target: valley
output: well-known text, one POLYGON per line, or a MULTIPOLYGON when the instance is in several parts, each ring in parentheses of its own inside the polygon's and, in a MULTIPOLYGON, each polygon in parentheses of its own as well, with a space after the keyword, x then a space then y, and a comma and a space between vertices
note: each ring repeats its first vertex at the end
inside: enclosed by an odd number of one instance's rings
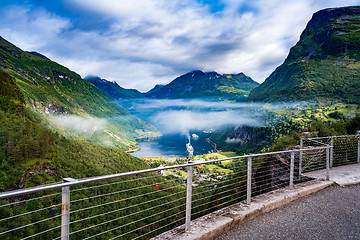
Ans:
MULTIPOLYGON (((360 112, 359 103, 359 56, 357 50, 359 46, 359 6, 319 11, 315 14, 304 30, 298 42, 290 51, 284 63, 280 66, 260 85, 244 73, 230 74, 194 70, 177 77, 163 85, 157 85, 147 92, 123 88, 116 83, 94 76, 82 77, 77 73, 39 53, 25 51, 0 37, 1 95, 2 126, 1 131, 1 159, 0 171, 5 172, 4 177, 10 179, 2 189, 11 189, 54 181, 73 172, 68 166, 63 154, 76 149, 100 149, 95 153, 79 151, 72 154, 69 161, 90 162, 89 172, 75 174, 79 176, 87 176, 116 171, 115 163, 127 164, 132 159, 144 167, 144 162, 135 157, 170 157, 182 159, 190 153, 185 149, 190 137, 195 159, 210 152, 233 152, 239 155, 282 148, 297 143, 300 136, 324 136, 334 134, 352 134, 357 123, 357 117, 360 112), (109 161, 101 160, 97 154, 104 151, 114 152, 109 161), (45 170, 29 175, 28 170, 40 166, 45 170), (121 156, 119 160, 115 161, 113 156, 121 156), (334 43, 337 49, 329 48, 334 43), (38 149, 42 144, 44 149, 38 149)), ((131 165, 123 170, 133 169, 131 165)))
POLYGON ((126 100, 118 100, 120 104, 136 117, 143 119, 155 126, 164 135, 157 138, 146 138, 138 141, 141 150, 130 153, 138 157, 167 157, 171 156, 184 157, 188 155, 185 145, 188 141, 188 136, 194 133, 201 137, 197 140, 191 140, 196 155, 206 154, 212 151, 232 151, 241 154, 260 151, 270 147, 272 143, 282 136, 291 134, 291 132, 308 131, 313 122, 322 122, 333 123, 346 120, 355 117, 356 113, 360 113, 360 107, 356 104, 349 104, 337 101, 330 103, 309 102, 273 103, 248 103, 222 102, 211 99, 206 100, 200 99, 178 99, 174 100, 146 99, 130 99, 126 100))
MULTIPOLYGON (((247 154, 273 152, 299 148, 300 139, 308 137, 324 137, 336 135, 355 135, 360 126, 360 6, 322 9, 314 14, 303 31, 298 42, 289 50, 288 34, 278 35, 266 21, 266 31, 252 34, 256 24, 245 26, 255 14, 249 5, 236 19, 245 32, 236 31, 236 26, 222 22, 229 12, 217 12, 203 24, 199 22, 210 9, 198 1, 192 5, 197 11, 179 11, 176 0, 171 6, 185 19, 195 20, 188 27, 191 31, 169 31, 177 21, 153 22, 159 12, 149 13, 146 6, 139 11, 139 5, 126 12, 126 17, 115 11, 127 9, 122 5, 106 18, 99 12, 95 14, 78 6, 50 21, 41 21, 55 16, 55 12, 47 13, 45 4, 38 20, 21 19, 24 26, 35 23, 36 29, 46 25, 52 26, 44 31, 33 31, 46 42, 48 35, 54 34, 50 44, 43 53, 24 50, 0 36, 0 192, 5 192, 63 182, 68 186, 43 192, 0 199, 0 238, 13 239, 27 239, 35 236, 44 239, 62 238, 63 225, 59 220, 65 216, 64 207, 71 201, 71 216, 69 230, 72 239, 147 239, 182 224, 185 218, 186 192, 193 192, 191 220, 247 198, 247 186, 255 185, 251 194, 257 195, 289 185, 291 164, 294 171, 294 154, 290 161, 283 161, 281 154, 254 156, 252 160, 247 154), (261 85, 243 72, 243 68, 254 73, 256 79, 270 68, 272 72, 261 85), (56 59, 76 67, 84 76, 55 61, 51 60, 57 51, 65 55, 56 59), (284 51, 288 54, 284 62, 275 69, 272 65, 284 51), (193 167, 181 165, 171 170, 160 167, 183 164, 191 161, 199 161, 193 167), (272 38, 273 34, 276 41, 253 48, 249 45, 272 38), (78 14, 79 9, 86 12, 85 17, 65 21, 67 17, 78 14), (165 52, 161 46, 162 35, 170 35, 175 33, 174 37, 166 39, 165 52), (242 159, 208 162, 216 159, 229 158, 242 155, 242 159), (139 89, 122 87, 119 83, 135 86, 139 89), (70 185, 85 178, 84 185, 70 185), (261 61, 249 58, 249 54, 258 57, 261 61), (95 34, 97 30, 108 24, 107 28, 95 34), (248 167, 254 173, 252 178, 247 172, 248 167), (99 181, 85 181, 98 176, 99 181), (198 19, 189 16, 202 13, 198 19), (237 62, 230 66, 229 58, 237 62), (182 47, 190 43, 189 47, 182 51, 182 47), (248 184, 246 178, 255 180, 248 184), (209 28, 211 33, 202 35, 209 28), (119 16, 117 23, 111 21, 119 16), (140 42, 139 35, 146 40, 140 42), (81 30, 75 28, 81 24, 81 30)), ((351 136, 343 146, 351 142, 351 149, 344 151, 344 163, 352 163, 347 156, 356 156, 358 136, 351 136)), ((19 42, 28 47, 36 46, 33 39, 21 35, 19 42)), ((296 176, 301 166, 300 154, 296 156, 295 177, 299 182, 307 180, 296 176)), ((17 9, 10 22, 31 12, 17 9)), ((329 156, 322 147, 316 154, 321 155, 317 160, 324 166, 322 157, 329 156)), ((0 28, 0 35, 17 30, 0 28)), ((41 5, 47 1, 32 1, 41 5)), ((310 165, 314 157, 309 153, 310 165)))

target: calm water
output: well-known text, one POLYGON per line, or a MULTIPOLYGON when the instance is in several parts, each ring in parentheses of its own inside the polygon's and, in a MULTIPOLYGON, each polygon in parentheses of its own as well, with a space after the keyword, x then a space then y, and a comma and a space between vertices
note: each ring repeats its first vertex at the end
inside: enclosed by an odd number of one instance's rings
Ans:
MULTIPOLYGON (((156 138, 139 140, 138 146, 141 147, 141 150, 131 153, 133 156, 140 157, 178 156, 187 156, 186 145, 188 142, 188 136, 194 133, 198 135, 199 139, 191 139, 191 143, 194 149, 194 154, 202 154, 207 153, 212 150, 212 146, 205 140, 212 134, 208 133, 205 133, 201 130, 209 130, 206 128, 193 130, 191 124, 188 119, 181 120, 181 122, 171 119, 167 122, 168 113, 204 112, 203 108, 195 105, 195 107, 191 104, 182 104, 185 102, 181 102, 169 100, 162 100, 133 99, 129 100, 122 100, 118 102, 133 115, 151 123, 164 135, 158 138, 156 138), (184 128, 184 123, 190 124, 186 125, 184 128)), ((176 117, 178 121, 182 117, 176 117)))
POLYGON ((138 144, 142 149, 131 154, 138 157, 167 156, 187 156, 186 145, 188 141, 188 136, 194 133, 198 135, 199 139, 190 141, 194 149, 194 154, 202 154, 207 153, 212 150, 212 146, 206 140, 210 135, 209 130, 220 129, 225 126, 234 125, 246 125, 253 126, 260 125, 258 121, 254 118, 256 112, 253 104, 240 103, 218 102, 209 100, 191 99, 161 100, 151 99, 131 99, 127 100, 119 100, 119 103, 133 115, 154 125, 164 136, 154 139, 143 140, 138 144), (249 111, 249 105, 253 109, 249 111))
MULTIPOLYGON (((185 145, 188 141, 188 137, 184 135, 180 134, 167 134, 155 139, 149 139, 139 142, 139 146, 140 146, 142 150, 131 153, 133 156, 140 157, 149 157, 172 156, 178 156, 183 157, 187 156, 186 146, 185 145)), ((201 133, 196 132, 199 136, 198 140, 191 139, 191 143, 194 148, 194 153, 195 155, 207 153, 212 150, 211 145, 205 139, 211 134, 201 133)))

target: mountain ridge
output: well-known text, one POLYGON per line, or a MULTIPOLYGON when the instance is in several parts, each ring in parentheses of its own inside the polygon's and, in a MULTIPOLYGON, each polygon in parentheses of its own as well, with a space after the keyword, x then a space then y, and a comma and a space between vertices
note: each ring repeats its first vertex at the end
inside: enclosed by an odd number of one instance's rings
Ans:
POLYGON ((100 77, 96 76, 87 76, 83 79, 87 81, 88 81, 95 85, 97 87, 101 89, 105 92, 111 97, 115 99, 130 98, 140 98, 144 97, 142 93, 136 89, 126 89, 118 85, 115 81, 113 82, 109 81, 105 79, 101 79, 100 77))
POLYGON ((158 85, 145 94, 146 97, 151 98, 167 99, 186 98, 191 98, 214 97, 220 99, 226 99, 244 101, 251 90, 260 84, 254 81, 249 77, 242 73, 236 74, 219 74, 216 72, 204 72, 200 70, 195 70, 180 76, 171 81, 170 83, 162 86, 158 85))
POLYGON ((114 99, 148 98, 163 99, 195 98, 218 98, 218 100, 224 100, 228 99, 233 100, 245 101, 251 89, 259 85, 249 77, 242 73, 234 74, 219 74, 216 72, 204 72, 200 70, 194 70, 176 78, 167 84, 160 84, 156 85, 151 89, 148 92, 142 93, 135 89, 126 89, 120 86, 115 82, 108 81, 97 76, 87 76, 84 79, 90 82, 104 91, 114 99))
POLYGON ((252 90, 247 101, 283 102, 284 101, 326 101, 339 100, 351 103, 360 103, 360 6, 354 7, 334 8, 326 9, 316 12, 303 31, 297 44, 291 48, 286 60, 258 87, 252 90))

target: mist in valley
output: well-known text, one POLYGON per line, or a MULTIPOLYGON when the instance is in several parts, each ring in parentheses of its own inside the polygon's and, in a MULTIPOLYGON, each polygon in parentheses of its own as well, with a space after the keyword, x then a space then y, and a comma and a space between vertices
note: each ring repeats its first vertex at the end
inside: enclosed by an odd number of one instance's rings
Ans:
MULTIPOLYGON (((174 155, 182 155, 186 154, 185 144, 188 142, 188 137, 194 133, 200 136, 200 139, 192 141, 195 151, 199 148, 197 154, 205 153, 213 148, 206 140, 212 132, 231 126, 239 127, 237 126, 261 127, 265 125, 265 118, 267 114, 274 111, 287 108, 294 108, 306 103, 284 103, 276 104, 254 103, 225 102, 213 101, 209 99, 134 99, 128 100, 120 100, 119 103, 131 113, 137 117, 147 121, 154 125, 163 135, 162 139, 158 139, 148 142, 139 143, 143 150, 134 154, 140 157, 146 156, 146 154, 157 156, 161 153, 162 148, 169 148, 169 154, 172 150, 174 155), (151 153, 153 151, 155 155, 151 153)), ((229 139, 227 143, 237 143, 238 139, 229 139)))
MULTIPOLYGON (((194 136, 191 143, 195 150, 195 154, 201 154, 206 153, 214 148, 214 144, 209 142, 208 138, 216 131, 222 131, 226 128, 231 127, 235 129, 242 126, 255 127, 264 127, 268 122, 268 116, 278 110, 293 108, 298 108, 302 106, 308 105, 308 103, 283 103, 277 104, 259 103, 221 102, 210 99, 127 99, 118 101, 122 106, 128 110, 131 115, 123 116, 114 116, 110 118, 99 118, 87 116, 65 115, 59 115, 55 116, 51 119, 55 126, 64 130, 69 134, 73 134, 85 136, 90 139, 94 136, 96 138, 104 138, 103 144, 109 146, 112 144, 104 142, 110 136, 115 141, 121 140, 122 136, 113 134, 121 134, 111 123, 115 122, 124 126, 131 126, 135 117, 139 118, 148 122, 154 126, 162 133, 162 137, 146 139, 138 139, 141 150, 132 154, 139 157, 176 155, 183 156, 187 154, 185 145, 188 141, 189 136, 194 136)), ((231 137, 225 140, 225 144, 240 144, 242 140, 236 137, 231 137)), ((271 121, 277 121, 276 118, 271 121)))
POLYGON ((55 116, 51 119, 56 126, 71 131, 73 131, 78 134, 91 134, 102 130, 106 127, 108 123, 106 119, 87 116, 87 117, 83 116, 71 115, 59 115, 55 116))
POLYGON ((163 134, 170 133, 177 133, 188 134, 191 130, 202 131, 212 129, 218 130, 225 126, 244 126, 259 127, 264 125, 263 117, 271 111, 305 105, 307 103, 297 103, 299 102, 274 104, 264 103, 252 103, 224 102, 196 99, 132 99, 118 101, 122 106, 129 110, 130 113, 155 125, 163 134))

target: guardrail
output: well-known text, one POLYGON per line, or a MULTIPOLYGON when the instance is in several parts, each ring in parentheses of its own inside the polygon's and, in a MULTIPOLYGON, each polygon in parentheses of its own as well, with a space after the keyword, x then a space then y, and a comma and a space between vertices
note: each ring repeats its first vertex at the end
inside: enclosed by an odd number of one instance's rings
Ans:
MULTIPOLYGON (((360 163, 360 130, 357 135, 351 135, 331 136, 327 137, 305 138, 300 139, 300 149, 319 146, 331 146, 330 153, 329 151, 330 157, 329 167, 345 165, 349 164, 360 163)), ((300 162, 303 162, 304 166, 300 166, 299 171, 300 175, 302 171, 305 172, 312 171, 325 168, 323 164, 317 162, 310 158, 307 159, 302 157, 302 154, 300 154, 300 162)))
POLYGON ((300 154, 304 160, 308 157, 315 159, 329 168, 331 145, 266 153, 244 155, 230 158, 196 161, 185 164, 169 166, 77 180, 70 178, 66 178, 63 183, 48 185, 2 193, 0 195, 0 238, 9 239, 96 239, 146 239, 183 224, 186 231, 190 230, 190 224, 191 220, 245 199, 250 205, 252 196, 271 191, 286 186, 291 186, 300 181, 300 171, 294 171, 301 166, 300 154), (185 181, 180 175, 187 171, 185 181))

